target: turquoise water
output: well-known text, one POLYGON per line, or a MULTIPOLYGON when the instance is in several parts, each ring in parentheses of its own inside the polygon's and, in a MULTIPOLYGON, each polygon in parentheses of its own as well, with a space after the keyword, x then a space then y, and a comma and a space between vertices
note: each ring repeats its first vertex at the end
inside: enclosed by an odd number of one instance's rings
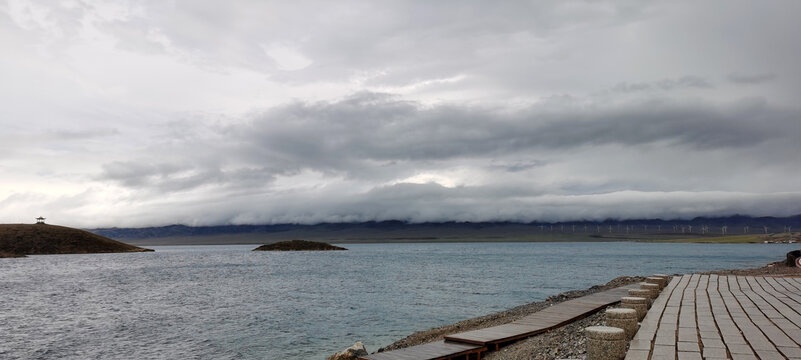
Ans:
POLYGON ((451 243, 443 244, 348 244, 349 252, 250 252, 256 246, 203 246, 155 247, 156 253, 35 256, 0 260, 0 359, 321 359, 361 339, 371 352, 415 331, 511 308, 571 289, 582 289, 624 275, 646 275, 654 273, 678 273, 759 266, 781 259, 798 245, 750 244, 548 243, 451 243))

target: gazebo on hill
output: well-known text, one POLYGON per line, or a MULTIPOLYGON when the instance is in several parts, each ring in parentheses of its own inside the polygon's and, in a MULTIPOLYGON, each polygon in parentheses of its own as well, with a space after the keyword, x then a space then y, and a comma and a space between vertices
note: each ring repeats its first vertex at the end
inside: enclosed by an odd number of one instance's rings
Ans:
POLYGON ((36 220, 37 220, 36 224, 45 224, 45 222, 46 218, 39 216, 41 217, 37 217, 36 220))

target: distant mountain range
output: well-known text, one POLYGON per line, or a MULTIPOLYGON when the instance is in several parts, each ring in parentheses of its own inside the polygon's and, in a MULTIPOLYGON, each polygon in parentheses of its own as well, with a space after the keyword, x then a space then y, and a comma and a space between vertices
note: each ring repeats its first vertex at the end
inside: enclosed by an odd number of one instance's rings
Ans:
POLYGON ((645 219, 589 221, 515 223, 511 222, 462 222, 410 223, 402 221, 390 221, 351 223, 326 223, 310 225, 295 224, 196 226, 175 225, 139 228, 104 228, 87 230, 96 234, 135 243, 171 243, 178 244, 201 243, 264 243, 297 238, 349 242, 394 241, 453 241, 457 239, 470 239, 501 240, 534 236, 538 234, 599 233, 607 237, 611 234, 723 234, 724 226, 726 234, 754 234, 801 231, 801 214, 787 217, 754 217, 738 215, 725 217, 699 217, 689 220, 675 220, 645 219))

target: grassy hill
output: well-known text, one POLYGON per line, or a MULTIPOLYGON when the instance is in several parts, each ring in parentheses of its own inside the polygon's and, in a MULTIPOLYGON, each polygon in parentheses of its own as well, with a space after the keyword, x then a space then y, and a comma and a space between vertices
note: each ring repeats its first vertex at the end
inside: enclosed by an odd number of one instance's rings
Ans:
POLYGON ((703 237, 683 239, 679 239, 663 240, 660 242, 693 243, 763 243, 766 237, 765 235, 736 235, 734 236, 725 236, 703 237))
POLYGON ((100 253, 143 252, 152 250, 130 245, 82 230, 67 227, 43 224, 0 224, 0 257, 11 257, 25 255, 52 254, 77 254, 100 253))
POLYGON ((780 243, 796 243, 801 242, 801 233, 797 232, 792 233, 780 233, 760 235, 745 235, 723 236, 713 236, 692 238, 678 239, 660 240, 660 242, 673 242, 696 243, 780 243))
POLYGON ((9 258, 20 257, 24 257, 27 256, 23 254, 9 253, 1 251, 0 252, 0 258, 9 258))

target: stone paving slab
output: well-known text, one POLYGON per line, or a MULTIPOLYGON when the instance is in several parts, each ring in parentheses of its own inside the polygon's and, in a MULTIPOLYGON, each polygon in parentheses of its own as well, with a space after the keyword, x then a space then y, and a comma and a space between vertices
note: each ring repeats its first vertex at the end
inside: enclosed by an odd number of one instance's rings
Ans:
POLYGON ((801 279, 778 277, 726 276, 694 274, 674 277, 656 299, 630 344, 626 359, 636 360, 643 359, 801 359, 801 279))

